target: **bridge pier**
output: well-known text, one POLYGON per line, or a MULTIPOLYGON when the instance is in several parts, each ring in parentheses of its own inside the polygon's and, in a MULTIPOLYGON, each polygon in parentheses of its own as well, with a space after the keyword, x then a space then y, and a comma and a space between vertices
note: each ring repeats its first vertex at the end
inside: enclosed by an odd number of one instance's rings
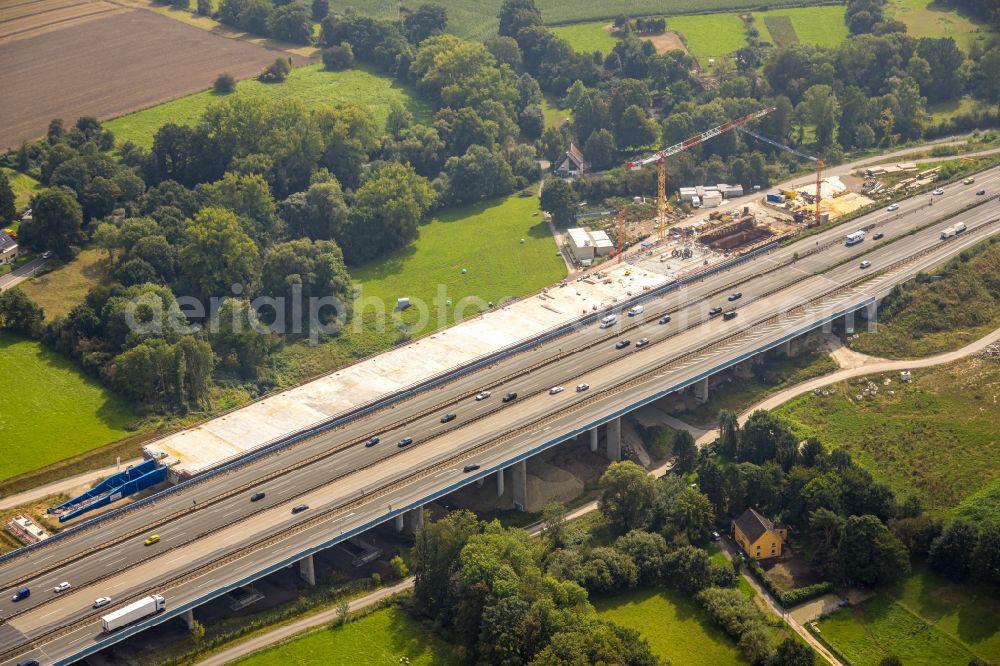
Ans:
POLYGON ((792 358, 792 351, 791 340, 787 340, 781 345, 780 350, 783 356, 787 358, 792 358))
POLYGON ((621 460, 621 418, 619 417, 608 422, 607 428, 607 458, 613 462, 617 462, 621 460))
POLYGON ((481 487, 484 485, 485 481, 485 477, 481 477, 476 481, 477 487, 481 487))
POLYGON ((514 508, 519 511, 525 511, 527 504, 527 484, 526 461, 523 460, 511 466, 512 488, 513 500, 514 508))
POLYGON ((853 311, 847 313, 843 316, 844 330, 845 334, 853 334, 855 330, 855 316, 853 311))
POLYGON ((399 533, 403 532, 405 526, 404 523, 404 514, 399 514, 394 518, 394 522, 395 532, 399 533))
POLYGON ((865 313, 865 317, 867 325, 867 331, 871 333, 877 332, 877 316, 879 301, 876 301, 866 306, 865 313))
POLYGON ((505 489, 504 480, 504 470, 500 469, 495 474, 496 478, 497 492, 498 497, 502 497, 504 493, 505 489))
POLYGON ((316 584, 315 569, 313 555, 310 554, 299 561, 300 577, 311 586, 315 586, 316 584))
POLYGON ((193 609, 189 609, 183 613, 180 617, 184 622, 188 630, 193 629, 194 625, 194 621, 193 609))
POLYGON ((596 426, 589 431, 590 437, 590 451, 596 453, 598 449, 598 430, 596 426))
POLYGON ((695 388, 695 396, 699 403, 706 403, 709 398, 709 388, 708 377, 699 380, 694 386, 695 388))
POLYGON ((408 531, 414 534, 424 525, 424 515, 422 507, 419 507, 406 512, 406 516, 409 530, 408 531))

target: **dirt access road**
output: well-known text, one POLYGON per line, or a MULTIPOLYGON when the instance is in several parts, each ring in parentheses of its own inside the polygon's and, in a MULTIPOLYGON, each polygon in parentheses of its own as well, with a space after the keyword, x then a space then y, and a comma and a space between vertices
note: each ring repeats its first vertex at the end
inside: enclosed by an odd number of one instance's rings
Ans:
POLYGON ((253 75, 285 52, 213 34, 147 10, 127 8, 101 0, 82 2, 71 0, 24 0, 4 5, 0 18, 0 91, 0 151, 44 135, 50 119, 60 116, 68 127, 83 114, 108 119, 210 87, 219 73, 228 72, 238 79, 253 75))

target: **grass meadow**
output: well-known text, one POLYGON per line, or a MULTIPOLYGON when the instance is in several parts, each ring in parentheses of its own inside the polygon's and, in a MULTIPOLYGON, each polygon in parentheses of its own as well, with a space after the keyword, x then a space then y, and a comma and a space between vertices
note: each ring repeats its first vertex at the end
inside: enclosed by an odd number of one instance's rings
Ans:
POLYGON ((928 0, 890 0, 890 7, 895 9, 894 18, 906 24, 908 34, 915 37, 954 37, 958 46, 967 51, 974 41, 987 39, 989 35, 988 26, 982 25, 955 11, 928 0))
POLYGON ((918 568, 895 588, 880 592, 857 606, 842 609, 819 621, 821 636, 855 666, 878 666, 884 657, 894 653, 905 664, 931 664, 943 666, 966 666, 975 654, 990 663, 1000 660, 1000 601, 987 590, 970 585, 961 585, 946 580, 922 568, 918 568))
POLYGON ((845 9, 843 5, 824 6, 778 9, 752 13, 755 18, 755 25, 761 33, 760 39, 779 45, 786 45, 771 32, 771 25, 775 23, 782 26, 790 25, 794 38, 790 43, 800 43, 834 48, 848 36, 848 30, 844 21, 845 9))
POLYGON ((599 51, 607 56, 618 42, 618 38, 612 35, 606 28, 608 21, 601 21, 554 26, 550 29, 559 37, 568 41, 576 51, 583 53, 591 53, 599 51))
MULTIPOLYGON (((296 98, 308 105, 329 105, 358 104, 369 109, 376 121, 384 125, 392 103, 400 103, 406 106, 418 120, 427 120, 431 110, 407 88, 391 78, 366 69, 357 68, 336 72, 326 71, 320 64, 293 69, 284 83, 264 84, 253 78, 239 81, 234 94, 268 97, 274 99, 296 98)), ((179 124, 194 124, 208 106, 222 98, 211 90, 206 90, 108 121, 104 126, 114 132, 119 142, 130 140, 141 146, 151 147, 155 132, 163 125, 171 122, 179 124)))
POLYGON ((46 349, 36 342, 0 331, 0 375, 5 389, 0 397, 0 481, 28 472, 129 435, 125 427, 136 418, 132 404, 102 387, 97 381, 83 374, 72 361, 46 349))
POLYGON ((109 280, 107 272, 107 257, 104 252, 96 249, 88 249, 79 253, 75 258, 50 272, 21 283, 19 287, 33 300, 44 309, 46 320, 67 315, 72 308, 83 301, 90 289, 109 280))
POLYGON ((24 209, 28 204, 32 196, 45 188, 42 184, 30 176, 26 174, 6 168, 0 168, 0 171, 7 175, 16 200, 16 207, 20 210, 24 209))
POLYGON ((912 384, 901 384, 896 373, 886 376, 893 384, 882 386, 883 376, 871 377, 880 387, 877 398, 855 401, 864 388, 857 381, 832 385, 829 396, 802 395, 774 410, 778 416, 788 421, 799 438, 817 437, 829 447, 844 447, 880 481, 887 482, 900 497, 914 495, 920 498, 931 513, 941 516, 953 515, 966 502, 977 502, 981 512, 997 504, 997 486, 1000 482, 1000 441, 997 437, 996 425, 1000 420, 1000 365, 971 358, 950 365, 913 371, 912 384))
POLYGON ((235 663, 241 666, 265 666, 295 664, 301 666, 314 665, 321 666, 399 666, 402 657, 408 657, 410 666, 451 666, 459 663, 450 646, 397 608, 386 608, 339 627, 329 627, 286 642, 278 646, 258 653, 235 663))

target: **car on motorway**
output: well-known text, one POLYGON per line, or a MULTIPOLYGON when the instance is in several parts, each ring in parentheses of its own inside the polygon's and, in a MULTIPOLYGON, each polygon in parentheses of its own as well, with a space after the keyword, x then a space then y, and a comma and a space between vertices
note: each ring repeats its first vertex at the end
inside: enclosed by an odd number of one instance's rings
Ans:
POLYGON ((899 204, 897 203, 891 203, 886 209, 887 211, 891 212, 895 211, 899 209, 899 204))
POLYGON ((723 314, 723 319, 726 320, 730 320, 735 319, 738 313, 737 312, 733 310, 734 311, 728 311, 723 314))
POLYGON ((866 269, 870 267, 871 266, 871 262, 867 260, 865 260, 860 263, 860 268, 862 269, 866 269))
POLYGON ((972 184, 975 182, 975 178, 971 177, 968 177, 961 182, 966 185, 972 184))
POLYGON ((160 536, 155 534, 145 539, 144 545, 149 546, 158 543, 160 540, 160 536))
POLYGON ((640 348, 647 346, 650 342, 648 338, 641 338, 636 342, 635 346, 637 349, 640 348))
POLYGON ((644 311, 644 307, 641 305, 636 305, 629 309, 627 313, 629 317, 633 317, 639 315, 644 311))
POLYGON ((300 504, 293 507, 291 511, 293 515, 294 514, 301 513, 309 508, 307 504, 300 504))
POLYGON ((986 194, 986 190, 984 189, 980 189, 982 190, 978 190, 976 193, 977 196, 982 196, 986 194))
POLYGON ((475 463, 470 463, 472 464, 465 465, 462 472, 468 473, 480 469, 480 465, 475 463))
POLYGON ((23 587, 19 589, 12 595, 11 600, 13 602, 17 602, 26 598, 30 596, 30 588, 26 587, 23 587))
POLYGON ((266 495, 264 491, 258 491, 253 494, 250 499, 251 502, 255 502, 264 499, 266 495))
POLYGON ((663 315, 659 320, 659 324, 663 325, 668 323, 672 320, 670 315, 663 315))
POLYGON ((718 306, 714 307, 709 310, 709 316, 712 317, 716 316, 722 313, 723 308, 718 306))
POLYGON ((935 195, 939 196, 944 194, 944 190, 941 188, 937 188, 932 191, 933 196, 934 195, 935 195))
POLYGON ((882 232, 877 232, 872 236, 873 240, 879 240, 884 237, 884 233, 882 232))
POLYGON ((742 292, 735 292, 729 295, 728 300, 730 301, 734 301, 740 299, 742 296, 742 292))
POLYGON ((380 438, 377 436, 371 436, 365 443, 365 447, 370 448, 376 445, 380 442, 380 438))
POLYGON ((397 446, 400 448, 405 448, 413 443, 413 437, 406 437, 398 441, 397 446))
POLYGON ((94 608, 100 608, 107 605, 111 603, 112 599, 106 596, 102 596, 97 598, 94 602, 92 606, 94 608))
POLYGON ((576 392, 583 392, 589 389, 590 388, 589 384, 583 383, 576 385, 576 392))
POLYGON ((517 399, 518 395, 516 392, 508 392, 503 396, 502 401, 503 403, 507 403, 517 399))
POLYGON ((39 662, 35 659, 30 659, 22 660, 17 662, 17 666, 39 666, 39 662))
POLYGON ((554 395, 560 393, 564 391, 564 387, 560 386, 556 386, 549 389, 549 393, 550 395, 554 395))
POLYGON ((619 350, 624 348, 630 345, 630 341, 626 339, 622 340, 620 340, 616 343, 615 348, 619 350))
POLYGON ((440 420, 442 424, 443 423, 446 423, 451 421, 455 419, 457 414, 453 413, 446 413, 446 414, 442 416, 440 420))
POLYGON ((71 585, 68 581, 63 581, 53 587, 53 593, 59 593, 64 591, 70 589, 71 585))
POLYGON ((486 399, 491 396, 491 391, 485 390, 478 393, 475 397, 475 401, 481 401, 486 399))

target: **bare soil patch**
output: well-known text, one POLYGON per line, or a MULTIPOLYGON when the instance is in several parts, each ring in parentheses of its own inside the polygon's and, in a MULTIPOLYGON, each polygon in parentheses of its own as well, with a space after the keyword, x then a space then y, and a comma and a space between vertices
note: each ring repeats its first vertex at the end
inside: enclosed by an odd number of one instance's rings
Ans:
POLYGON ((772 562, 764 567, 767 574, 781 589, 792 590, 822 582, 821 578, 816 575, 806 561, 800 557, 794 557, 789 559, 782 559, 772 562))
MULTIPOLYGON (((114 11, 94 17, 86 14, 60 22, 58 29, 52 29, 53 16, 69 10, 57 2, 36 1, 40 11, 30 17, 22 4, 20 37, 0 41, 0 91, 0 151, 43 135, 51 118, 61 117, 68 125, 84 114, 105 120, 210 87, 218 73, 227 72, 240 79, 254 74, 280 55, 288 55, 282 51, 215 35, 145 10, 114 11)), ((108 3, 97 2, 81 5, 87 8, 108 3)), ((0 35, 7 26, 6 16, 0 27, 0 35)))
POLYGON ((120 6, 100 0, 23 0, 5 5, 0 23, 0 42, 37 35, 50 30, 59 29, 68 25, 113 12, 124 11, 120 6))
POLYGON ((663 54, 669 51, 679 50, 688 53, 688 49, 677 33, 668 31, 661 34, 641 37, 654 45, 657 54, 663 54))

